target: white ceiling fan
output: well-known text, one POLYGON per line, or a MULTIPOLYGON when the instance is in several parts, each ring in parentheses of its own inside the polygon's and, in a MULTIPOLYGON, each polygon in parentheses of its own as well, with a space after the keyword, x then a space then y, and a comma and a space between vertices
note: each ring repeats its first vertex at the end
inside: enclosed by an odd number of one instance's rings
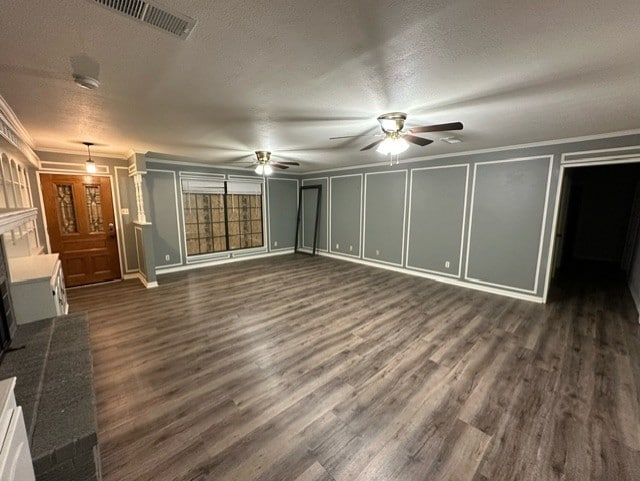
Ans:
MULTIPOLYGON (((414 127, 404 131, 404 125, 407 118, 407 114, 402 112, 390 112, 377 117, 382 133, 382 138, 360 149, 362 151, 368 150, 377 146, 377 151, 385 155, 397 155, 407 150, 410 143, 420 146, 425 146, 433 143, 433 140, 413 135, 417 133, 445 131, 462 130, 464 125, 460 122, 456 122, 414 127)), ((366 135, 358 135, 354 136, 334 137, 330 139, 354 138, 368 136, 366 135)))
POLYGON ((271 175, 273 172, 273 168, 281 169, 282 170, 287 169, 291 166, 299 166, 300 164, 295 161, 271 160, 271 152, 266 150, 257 150, 255 153, 256 159, 251 162, 246 168, 253 168, 258 175, 271 175))

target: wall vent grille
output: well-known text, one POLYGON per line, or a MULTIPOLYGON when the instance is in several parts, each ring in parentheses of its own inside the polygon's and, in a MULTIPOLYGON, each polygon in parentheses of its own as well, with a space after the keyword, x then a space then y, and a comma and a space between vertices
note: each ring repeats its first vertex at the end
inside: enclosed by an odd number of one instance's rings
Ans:
POLYGON ((167 9, 153 2, 146 0, 88 0, 93 3, 96 3, 104 7, 128 17, 147 24, 172 34, 182 39, 186 39, 195 25, 196 21, 188 16, 171 12, 167 9))

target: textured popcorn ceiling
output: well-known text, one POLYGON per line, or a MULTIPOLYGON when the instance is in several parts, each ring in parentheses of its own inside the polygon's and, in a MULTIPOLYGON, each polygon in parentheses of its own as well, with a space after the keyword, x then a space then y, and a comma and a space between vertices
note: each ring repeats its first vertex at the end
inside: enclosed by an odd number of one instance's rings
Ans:
POLYGON ((640 129, 640 1, 555 0, 381 1, 366 0, 172 1, 164 4, 198 20, 193 33, 184 41, 83 0, 0 0, 0 91, 32 136, 37 149, 84 150, 77 142, 87 140, 102 144, 94 152, 115 155, 150 151, 202 162, 221 163, 259 149, 269 149, 300 160, 305 170, 372 163, 383 158, 374 151, 357 151, 375 138, 333 141, 328 137, 377 131, 376 115, 389 111, 407 111, 409 126, 462 120, 461 145, 438 142, 423 148, 412 146, 402 157, 409 158, 629 130, 640 129), (72 81, 73 72, 96 75, 103 85, 96 91, 80 90, 72 81))

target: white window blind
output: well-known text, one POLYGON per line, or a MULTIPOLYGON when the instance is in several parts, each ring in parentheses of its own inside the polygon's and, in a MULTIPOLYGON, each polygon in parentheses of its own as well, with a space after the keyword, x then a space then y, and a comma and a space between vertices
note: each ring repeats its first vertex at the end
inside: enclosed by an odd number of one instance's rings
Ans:
POLYGON ((241 181, 227 181, 227 193, 230 194, 255 195, 261 195, 262 191, 261 185, 262 186, 261 182, 241 181))
POLYGON ((224 194, 224 180, 201 178, 181 178, 182 186, 182 190, 184 193, 207 194, 224 194))

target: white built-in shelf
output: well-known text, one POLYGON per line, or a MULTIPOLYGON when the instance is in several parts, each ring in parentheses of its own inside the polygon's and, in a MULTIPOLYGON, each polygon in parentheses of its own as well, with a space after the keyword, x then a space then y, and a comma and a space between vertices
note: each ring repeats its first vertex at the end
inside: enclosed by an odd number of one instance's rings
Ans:
POLYGON ((12 209, 8 208, 2 208, 0 211, 0 234, 10 231, 36 218, 37 214, 37 208, 16 208, 12 209))

